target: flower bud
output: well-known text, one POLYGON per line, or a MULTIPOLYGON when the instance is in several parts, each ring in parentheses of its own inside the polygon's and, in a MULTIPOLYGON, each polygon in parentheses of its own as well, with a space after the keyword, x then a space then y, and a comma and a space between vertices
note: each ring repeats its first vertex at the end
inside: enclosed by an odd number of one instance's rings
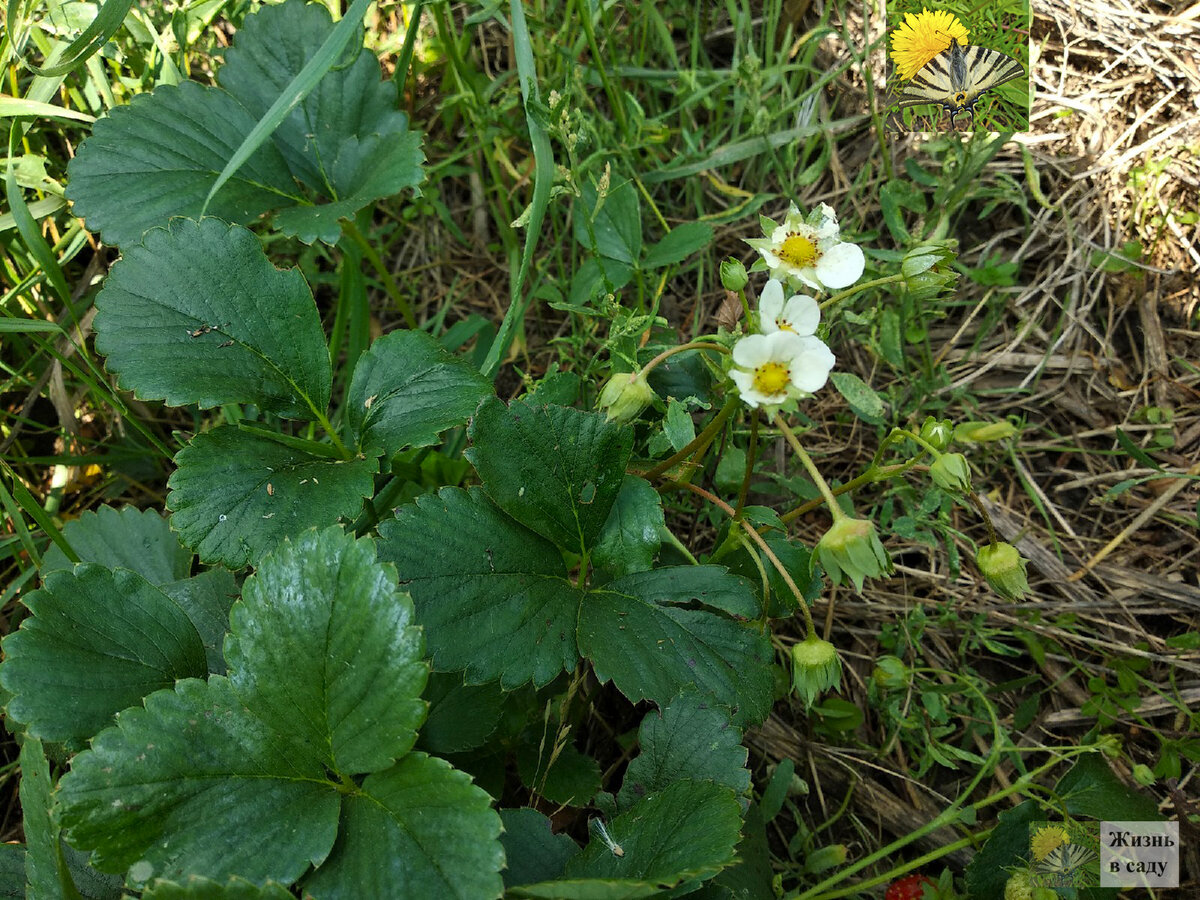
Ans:
POLYGON ((723 260, 720 265, 720 280, 725 289, 736 292, 744 289, 748 282, 748 276, 744 265, 738 260, 731 257, 723 260))
POLYGON ((840 843, 821 847, 809 853, 805 860, 805 872, 809 874, 818 874, 827 870, 841 865, 846 861, 848 854, 848 848, 840 843))
POLYGON ((948 419, 938 419, 928 415, 922 424, 919 434, 920 438, 928 443, 938 450, 943 451, 949 446, 953 438, 954 432, 953 423, 948 419))
POLYGON ((990 585, 996 593, 1008 600, 1019 600, 1030 592, 1026 576, 1026 561, 1012 545, 1006 542, 997 542, 981 548, 976 556, 976 563, 990 585))
POLYGON ((1155 784, 1156 778, 1152 770, 1144 764, 1134 764, 1132 771, 1133 778, 1140 784, 1145 787, 1150 787, 1155 784))
POLYGON ((655 393, 640 373, 621 372, 613 374, 600 393, 596 407, 607 412, 607 421, 627 424, 635 420, 655 397, 655 393))
POLYGON ((910 249, 902 260, 901 269, 906 293, 915 299, 931 299, 956 282, 959 274, 948 267, 947 263, 955 258, 956 241, 951 240, 923 242, 910 249))
POLYGON ((955 441, 962 441, 978 443, 1002 440, 1018 433, 1019 429, 1009 421, 991 422, 968 421, 961 423, 955 428, 954 437, 955 441))
POLYGON ((892 562, 879 539, 873 521, 844 517, 837 520, 818 542, 813 559, 818 560, 834 584, 841 584, 845 578, 853 582, 857 592, 861 594, 864 578, 877 577, 892 572, 892 562))
POLYGON ((818 695, 831 688, 836 690, 840 687, 841 663, 835 647, 830 643, 811 634, 791 647, 791 654, 793 669, 793 688, 807 707, 812 705, 818 695))
POLYGON ((965 456, 959 453, 942 453, 932 464, 930 468, 931 477, 936 485, 946 491, 959 494, 965 494, 971 491, 971 479, 970 468, 965 456))

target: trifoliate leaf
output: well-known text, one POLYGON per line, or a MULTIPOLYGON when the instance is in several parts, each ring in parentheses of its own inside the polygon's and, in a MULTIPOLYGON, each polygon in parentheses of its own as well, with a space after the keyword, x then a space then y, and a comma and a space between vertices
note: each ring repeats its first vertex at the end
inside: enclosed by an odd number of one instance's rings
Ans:
POLYGON ((498 506, 522 524, 567 550, 580 552, 594 543, 620 490, 633 441, 633 430, 605 422, 604 415, 555 406, 541 406, 517 399, 508 407, 494 397, 483 400, 472 421, 470 433, 474 445, 466 454, 481 476, 485 489, 498 506))
POLYGON ((243 401, 288 418, 312 419, 324 413, 330 398, 331 372, 328 348, 313 296, 298 269, 278 270, 270 263, 254 233, 213 218, 200 220, 176 219, 167 228, 151 229, 140 244, 126 246, 96 300, 96 345, 121 385, 143 399, 161 399, 174 406, 195 403, 204 408, 243 401))
POLYGON ((770 644, 760 629, 733 620, 714 610, 753 610, 754 599, 745 581, 715 567, 673 567, 631 575, 589 593, 582 607, 579 626, 579 643, 582 654, 591 659, 601 682, 610 680, 633 702, 647 698, 664 705, 690 684, 731 709, 735 723, 760 723, 770 710, 770 644))
MULTIPOLYGON (((135 244, 149 228, 165 225, 173 216, 200 217, 207 195, 224 167, 258 120, 236 98, 219 89, 185 81, 178 85, 159 85, 152 93, 135 96, 128 105, 114 108, 96 123, 68 168, 67 197, 75 203, 74 211, 110 245, 135 244)), ((207 214, 229 222, 248 223, 269 209, 298 202, 300 193, 276 147, 266 143, 224 185, 207 208, 207 214)))
POLYGON ((234 570, 255 562, 286 537, 296 536, 310 527, 321 526, 358 514, 364 497, 371 495, 376 461, 372 458, 341 461, 312 455, 232 426, 221 426, 210 432, 198 434, 175 456, 179 468, 169 478, 168 505, 173 512, 172 525, 205 562, 220 562, 234 570))
MULTIPOLYGON (((152 584, 159 586, 189 577, 193 553, 181 546, 163 516, 152 510, 142 511, 130 506, 118 509, 108 506, 102 506, 94 511, 87 511, 63 526, 63 535, 81 561, 94 563, 110 568, 126 568, 138 573, 152 584)), ((73 564, 57 545, 52 544, 44 555, 40 574, 43 579, 49 572, 72 568, 73 564)))
POLYGON ((412 595, 436 669, 465 670, 468 683, 498 680, 507 690, 531 681, 540 687, 576 665, 575 628, 582 592, 569 583, 561 554, 554 546, 504 514, 480 489, 445 488, 436 495, 426 495, 399 510, 395 519, 381 524, 380 558, 396 563, 401 583, 412 595))
POLYGON ((484 397, 492 393, 492 388, 479 372, 463 360, 448 353, 436 339, 421 331, 397 331, 377 339, 356 364, 347 403, 347 420, 352 439, 359 449, 380 450, 389 459, 404 448, 435 445, 441 432, 466 422, 484 397))
POLYGON ((642 478, 626 474, 617 497, 596 541, 592 555, 593 564, 599 570, 614 577, 650 570, 661 543, 661 534, 665 524, 661 499, 652 486, 642 478))
POLYGON ((208 669, 200 635, 179 605, 136 573, 125 569, 112 570, 93 564, 81 564, 73 570, 49 573, 44 587, 28 595, 23 601, 31 613, 3 642, 5 661, 0 668, 0 683, 13 694, 6 711, 13 720, 25 723, 30 734, 45 740, 83 742, 111 723, 114 714, 180 678, 205 675, 208 669))
POLYGON ((307 533, 295 541, 282 543, 244 584, 242 600, 231 611, 231 632, 224 645, 232 686, 253 713, 321 752, 323 764, 336 771, 358 773, 379 771, 410 750, 427 709, 420 696, 428 676, 420 630, 412 626, 412 604, 408 597, 395 589, 395 570, 376 561, 373 541, 356 541, 336 527, 307 533))
POLYGON ((643 719, 639 729, 639 752, 627 768, 617 800, 621 810, 627 809, 642 798, 664 789, 672 782, 683 779, 706 780, 729 787, 741 796, 750 788, 750 775, 746 768, 747 750, 741 743, 742 732, 731 724, 726 712, 705 701, 695 691, 685 691, 659 711, 651 711, 643 719))
POLYGON ((490 808, 491 798, 466 775, 443 761, 415 751, 388 770, 367 777, 360 789, 346 797, 338 841, 330 855, 304 884, 305 894, 319 900, 339 900, 429 898, 498 898, 503 890, 500 871, 505 859, 500 842, 501 818, 490 808))

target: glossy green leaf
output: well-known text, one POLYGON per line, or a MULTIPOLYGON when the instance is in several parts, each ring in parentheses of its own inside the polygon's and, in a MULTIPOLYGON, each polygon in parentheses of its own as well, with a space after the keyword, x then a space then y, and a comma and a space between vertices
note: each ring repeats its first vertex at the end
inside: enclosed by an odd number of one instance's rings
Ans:
POLYGON ((29 733, 45 740, 83 742, 111 723, 114 714, 180 678, 205 675, 208 670, 201 638, 183 610, 174 601, 135 572, 123 569, 112 570, 93 564, 81 564, 72 571, 50 572, 43 588, 28 595, 24 601, 31 613, 3 643, 5 661, 0 668, 0 683, 13 694, 6 711, 13 720, 24 723, 29 733))
POLYGON ((501 868, 505 859, 500 842, 501 819, 491 808, 491 798, 467 776, 444 761, 415 751, 386 771, 369 776, 358 790, 346 797, 338 840, 331 854, 304 883, 305 895, 318 900, 339 900, 427 898, 490 898, 502 895, 501 868))
POLYGON ((1067 811, 1073 815, 1109 821, 1157 821, 1162 819, 1156 800, 1123 783, 1114 773, 1101 755, 1095 753, 1080 757, 1056 785, 1055 793, 1063 799, 1067 811))
POLYGON ((656 794, 649 795, 625 813, 610 821, 606 827, 610 841, 622 850, 620 855, 607 843, 595 836, 585 849, 567 862, 562 880, 523 886, 513 891, 513 896, 587 900, 654 896, 686 882, 708 878, 735 861, 734 849, 740 837, 741 807, 730 789, 708 782, 678 781, 656 794))
POLYGON ((553 735, 549 733, 546 743, 524 744, 517 754, 518 769, 523 783, 539 796, 557 805, 581 807, 589 803, 601 787, 601 770, 596 760, 580 751, 570 743, 564 744, 551 762, 553 747, 551 743, 553 735))
MULTIPOLYGON (((342 59, 294 109, 271 137, 293 175, 319 194, 336 199, 351 192, 353 181, 346 180, 346 175, 361 175, 363 150, 360 142, 369 135, 391 136, 402 135, 407 131, 407 116, 399 110, 395 84, 383 81, 379 63, 369 52, 363 52, 361 36, 353 39, 342 59)), ((262 117, 318 51, 334 26, 327 9, 320 5, 293 0, 264 8, 244 21, 218 75, 219 84, 243 103, 255 119, 262 117)))
MULTIPOLYGON (((67 197, 75 203, 75 212, 109 244, 124 245, 137 242, 145 232, 175 216, 199 217, 206 197, 224 165, 256 123, 243 104, 225 91, 185 81, 177 86, 160 85, 151 93, 138 95, 126 106, 116 107, 97 123, 68 167, 67 197)), ((230 222, 248 223, 269 209, 297 202, 299 192, 280 153, 271 144, 263 147, 225 184, 208 207, 207 214, 230 222)))
POLYGON ((679 262, 707 247, 711 243, 713 236, 712 226, 703 222, 690 222, 678 226, 670 231, 657 243, 649 249, 643 262, 643 268, 652 269, 679 262))
POLYGON ((593 548, 592 561, 596 568, 613 577, 617 577, 651 569, 661 543, 661 536, 665 523, 661 499, 652 486, 642 478, 625 475, 620 490, 593 548))
POLYGON ((144 706, 124 710, 116 726, 97 735, 90 749, 75 757, 71 770, 60 783, 61 822, 72 845, 93 852, 93 864, 104 871, 123 871, 141 860, 150 865, 145 876, 176 880, 194 873, 222 880, 236 874, 253 881, 293 882, 312 863, 323 860, 333 844, 338 825, 339 792, 326 778, 320 750, 250 714, 225 677, 213 676, 206 682, 189 679, 147 697, 144 706))
MULTIPOLYGON (((142 511, 130 506, 119 509, 102 505, 96 511, 86 511, 62 527, 63 536, 82 562, 94 563, 110 568, 127 568, 141 575, 152 584, 159 586, 187 578, 191 570, 192 553, 182 546, 162 515, 152 510, 142 511)), ((73 564, 57 546, 51 545, 44 555, 40 574, 43 579, 49 572, 72 568, 73 564)))
POLYGON ((203 643, 209 673, 224 674, 226 669, 223 653, 224 638, 229 629, 229 611, 239 592, 237 584, 231 573, 224 569, 209 569, 194 577, 162 585, 160 589, 180 606, 193 624, 203 643))
POLYGON ((144 399, 164 399, 169 405, 197 404, 203 408, 244 401, 286 417, 309 419, 322 415, 329 402, 332 378, 327 346, 315 303, 299 269, 278 270, 269 262, 257 238, 249 230, 208 218, 198 221, 179 219, 166 228, 149 231, 141 244, 125 248, 97 298, 97 349, 107 356, 107 367, 118 375, 119 384, 144 399))
POLYGON ((672 782, 685 779, 708 781, 727 786, 740 796, 750 789, 750 775, 746 768, 747 750, 741 743, 741 731, 731 724, 725 712, 705 701, 694 691, 685 691, 659 711, 651 711, 643 719, 639 729, 639 753, 628 765, 617 800, 619 809, 627 809, 647 795, 663 790, 672 782))
POLYGON ((197 435, 176 456, 177 469, 169 479, 168 507, 173 511, 172 524, 187 544, 195 548, 203 562, 220 562, 234 570, 255 562, 285 538, 296 536, 309 528, 324 526, 359 513, 363 499, 372 493, 375 458, 341 461, 312 455, 228 425, 197 435))
POLYGON ((632 181, 614 178, 615 186, 611 187, 601 201, 595 187, 590 183, 585 183, 572 214, 575 239, 585 248, 601 256, 637 267, 642 253, 642 234, 639 203, 637 190, 632 181))
POLYGON ((669 398, 667 405, 667 411, 663 421, 663 430, 673 450, 678 452, 693 441, 696 435, 694 423, 686 405, 676 398, 669 398))
POLYGON ((478 487, 465 490, 447 487, 435 495, 426 495, 399 510, 396 518, 381 525, 380 557, 396 564, 402 586, 411 593, 436 669, 465 670, 468 683, 498 680, 508 690, 530 681, 540 686, 575 666, 577 659, 575 628, 582 592, 568 582, 562 555, 554 546, 504 514, 478 487))
POLYGON ((731 710, 735 723, 744 724, 760 723, 770 711, 770 645, 762 631, 728 617, 721 612, 754 610, 755 601, 747 583, 717 567, 672 567, 630 575, 586 596, 579 622, 579 650, 592 661, 600 681, 611 680, 633 702, 648 698, 663 706, 690 684, 731 710))
POLYGON ((51 793, 54 786, 49 766, 40 739, 27 735, 22 738, 19 757, 20 775, 19 792, 22 828, 26 844, 24 867, 29 896, 33 898, 63 896, 63 881, 70 881, 59 861, 59 829, 51 818, 51 793))
POLYGON ((293 895, 286 887, 275 882, 268 882, 261 886, 241 878, 234 878, 222 883, 200 876, 190 876, 181 883, 162 880, 156 881, 141 895, 143 900, 293 900, 293 895))
POLYGON ((529 528, 563 548, 578 552, 592 544, 603 526, 620 489, 632 447, 633 430, 608 423, 603 415, 558 406, 542 406, 517 399, 508 408, 496 398, 487 398, 475 413, 470 431, 474 445, 466 454, 479 473, 487 492, 501 509, 529 528))
POLYGON ((285 542, 263 560, 243 587, 242 600, 232 608, 231 633, 224 644, 231 684, 250 710, 321 754, 323 765, 343 773, 375 772, 385 768, 411 748, 427 708, 420 697, 428 676, 420 630, 412 626, 412 604, 408 597, 395 589, 395 570, 376 561, 373 541, 356 541, 336 527, 306 533, 293 542, 285 542))
POLYGON ((553 834, 551 820, 537 810, 522 808, 501 810, 500 814, 504 828, 502 839, 507 864, 503 874, 506 889, 554 879, 560 876, 566 863, 581 850, 567 834, 553 834))
POLYGON ((1010 869, 1023 865, 1029 855, 1029 822, 1043 819, 1046 815, 1035 800, 1026 800, 1017 806, 1000 812, 997 825, 992 829, 985 844, 974 856, 965 871, 966 885, 972 897, 1002 897, 1010 869))
POLYGON ((847 402, 853 412, 861 419, 870 424, 878 425, 885 423, 886 408, 880 396, 856 375, 849 372, 835 372, 830 374, 830 381, 847 402))
POLYGON ((441 432, 466 422, 484 397, 492 394, 492 388, 477 370, 463 360, 448 353, 435 338, 421 331, 395 331, 376 340, 355 366, 347 407, 347 419, 352 441, 361 449, 380 450, 389 459, 404 448, 435 445, 441 432))
POLYGON ((429 707, 425 722, 421 729, 418 741, 419 748, 440 755, 463 752, 482 746, 495 730, 500 720, 505 696, 496 682, 480 685, 466 685, 460 672, 449 673, 432 673, 423 696, 429 707))

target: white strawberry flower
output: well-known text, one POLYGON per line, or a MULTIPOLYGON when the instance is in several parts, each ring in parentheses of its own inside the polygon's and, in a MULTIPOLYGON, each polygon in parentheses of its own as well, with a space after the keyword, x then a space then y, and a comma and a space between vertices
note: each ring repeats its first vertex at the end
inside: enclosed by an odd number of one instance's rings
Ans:
POLYGON ((864 253, 858 246, 841 240, 836 214, 832 208, 823 203, 806 218, 793 203, 782 225, 775 226, 767 237, 746 241, 761 254, 773 278, 785 281, 793 288, 804 286, 814 289, 837 289, 849 286, 862 276, 865 266, 864 253))
POLYGON ((820 318, 820 308, 816 300, 806 295, 796 294, 784 301, 783 283, 776 279, 770 279, 763 289, 759 305, 761 330, 767 334, 779 331, 788 331, 802 336, 815 334, 820 318))
POLYGON ((777 407, 792 397, 814 392, 824 386, 836 359, 825 343, 811 335, 800 335, 782 329, 769 334, 754 334, 741 339, 734 345, 732 353, 734 367, 730 374, 744 402, 751 407, 777 407))

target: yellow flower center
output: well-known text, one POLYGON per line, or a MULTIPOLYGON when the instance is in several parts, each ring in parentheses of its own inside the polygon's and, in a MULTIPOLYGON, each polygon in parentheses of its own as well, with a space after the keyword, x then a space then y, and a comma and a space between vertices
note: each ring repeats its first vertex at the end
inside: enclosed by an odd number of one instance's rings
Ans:
POLYGON ((780 394, 784 392, 789 382, 789 371, 787 366, 778 362, 770 361, 756 368, 753 383, 755 390, 762 394, 771 396, 780 394))
POLYGON ((780 258, 793 266, 800 268, 810 268, 814 266, 820 254, 816 246, 808 237, 795 233, 790 233, 784 241, 778 252, 780 258))

